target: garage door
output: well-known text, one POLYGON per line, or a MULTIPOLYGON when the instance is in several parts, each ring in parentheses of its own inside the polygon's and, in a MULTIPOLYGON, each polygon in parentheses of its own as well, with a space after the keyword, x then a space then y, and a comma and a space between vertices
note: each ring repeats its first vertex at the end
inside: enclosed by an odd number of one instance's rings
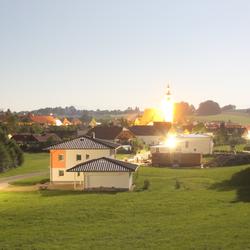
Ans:
POLYGON ((129 188, 129 178, 127 174, 125 175, 103 175, 98 175, 88 176, 88 188, 109 187, 110 189, 111 187, 118 188, 129 188))

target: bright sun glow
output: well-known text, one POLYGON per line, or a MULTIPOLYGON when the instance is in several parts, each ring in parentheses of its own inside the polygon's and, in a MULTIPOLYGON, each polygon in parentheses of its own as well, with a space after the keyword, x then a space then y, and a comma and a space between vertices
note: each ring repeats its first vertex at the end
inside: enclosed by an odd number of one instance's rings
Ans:
POLYGON ((247 139, 250 140, 250 130, 249 130, 247 135, 247 139))
POLYGON ((176 136, 172 134, 170 136, 169 134, 164 144, 167 146, 165 147, 171 148, 175 148, 177 144, 176 136))
POLYGON ((172 100, 168 100, 164 99, 162 103, 162 112, 163 110, 164 118, 165 122, 171 122, 172 124, 173 120, 173 116, 174 116, 173 112, 174 108, 174 104, 172 100))
POLYGON ((164 118, 165 123, 166 122, 168 122, 172 123, 174 119, 174 103, 172 99, 172 97, 171 95, 169 85, 167 91, 167 92, 162 102, 161 110, 163 114, 164 118))

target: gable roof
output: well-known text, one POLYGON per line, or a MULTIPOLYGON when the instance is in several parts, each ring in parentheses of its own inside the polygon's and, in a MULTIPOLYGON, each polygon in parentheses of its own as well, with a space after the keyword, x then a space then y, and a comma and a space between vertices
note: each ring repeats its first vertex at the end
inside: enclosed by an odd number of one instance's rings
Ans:
POLYGON ((168 130, 164 131, 155 126, 143 125, 136 125, 129 128, 130 131, 137 136, 162 136, 166 135, 167 131, 168 130))
POLYGON ((45 134, 34 134, 34 137, 40 142, 47 142, 49 140, 56 142, 61 142, 62 140, 57 134, 53 133, 47 133, 45 134))
POLYGON ((138 167, 138 165, 129 163, 127 162, 117 160, 105 157, 101 157, 103 158, 94 159, 83 163, 81 163, 67 170, 67 172, 135 172, 138 167))
POLYGON ((18 142, 46 142, 50 139, 52 141, 56 142, 60 142, 61 140, 61 138, 57 135, 54 133, 37 134, 25 133, 20 133, 18 134, 14 134, 11 138, 18 142))
POLYGON ((123 128, 118 126, 96 126, 88 131, 87 135, 91 136, 94 132, 95 133, 95 137, 98 138, 108 140, 112 140, 116 139, 117 136, 122 132, 123 128))
POLYGON ((46 148, 46 150, 57 149, 115 149, 119 147, 120 145, 120 144, 109 142, 101 139, 93 138, 92 138, 88 136, 84 136, 77 138, 67 141, 55 145, 49 146, 51 147, 46 148))

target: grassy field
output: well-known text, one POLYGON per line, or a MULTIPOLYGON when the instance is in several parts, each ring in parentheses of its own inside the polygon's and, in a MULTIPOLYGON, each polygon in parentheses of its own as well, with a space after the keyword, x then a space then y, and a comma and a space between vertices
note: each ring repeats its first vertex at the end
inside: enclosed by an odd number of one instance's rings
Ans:
POLYGON ((224 112, 224 113, 216 115, 206 116, 192 116, 191 118, 202 122, 207 121, 224 121, 226 122, 230 120, 231 122, 238 123, 244 125, 249 125, 250 123, 250 115, 245 113, 237 112, 224 112))
POLYGON ((45 175, 32 177, 19 180, 17 180, 9 183, 12 185, 17 186, 30 186, 38 184, 40 184, 44 183, 49 182, 49 174, 47 174, 45 175))
MULTIPOLYGON (((231 150, 230 146, 228 145, 215 145, 214 147, 214 151, 218 150, 219 151, 226 151, 230 152, 231 150)), ((237 146, 236 144, 235 150, 240 152, 244 151, 244 146, 245 148, 246 144, 238 144, 237 146)))
POLYGON ((0 178, 3 177, 7 177, 16 175, 20 175, 28 173, 45 171, 48 170, 49 172, 49 154, 47 153, 38 153, 34 154, 29 153, 25 153, 24 156, 25 161, 24 161, 23 165, 14 169, 11 169, 11 170, 4 173, 0 173, 0 178))
POLYGON ((88 193, 64 191, 1 192, 0 193, 0 249, 250 249, 250 166, 241 166, 212 169, 174 169, 141 167, 135 178, 138 191, 118 193, 88 193), (150 181, 149 190, 139 191, 146 179, 150 181))

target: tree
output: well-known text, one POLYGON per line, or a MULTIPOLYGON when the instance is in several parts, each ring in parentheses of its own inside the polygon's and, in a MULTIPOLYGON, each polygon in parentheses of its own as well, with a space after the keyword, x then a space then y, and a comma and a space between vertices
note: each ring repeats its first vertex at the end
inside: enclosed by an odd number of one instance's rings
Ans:
POLYGON ((218 103, 210 100, 200 103, 199 107, 197 111, 198 115, 216 115, 221 113, 221 109, 218 103))
POLYGON ((131 143, 132 148, 132 152, 136 154, 136 153, 145 148, 145 143, 141 140, 136 138, 132 140, 131 143))
POLYGON ((3 143, 0 142, 0 172, 2 172, 9 168, 11 160, 10 161, 10 157, 8 151, 7 152, 6 148, 3 143))
POLYGON ((221 108, 221 111, 231 111, 236 109, 236 106, 231 104, 227 105, 221 108))
POLYGON ((194 106, 192 105, 190 105, 186 102, 181 102, 179 103, 175 103, 174 108, 175 113, 174 115, 175 121, 182 121, 184 120, 186 116, 194 114, 195 110, 194 106))
POLYGON ((207 131, 206 127, 205 127, 204 123, 201 122, 197 124, 198 125, 193 126, 192 131, 192 133, 206 133, 207 131))
POLYGON ((23 162, 23 154, 21 150, 14 140, 9 139, 5 132, 0 128, 0 171, 4 171, 14 167, 20 166, 23 162))

